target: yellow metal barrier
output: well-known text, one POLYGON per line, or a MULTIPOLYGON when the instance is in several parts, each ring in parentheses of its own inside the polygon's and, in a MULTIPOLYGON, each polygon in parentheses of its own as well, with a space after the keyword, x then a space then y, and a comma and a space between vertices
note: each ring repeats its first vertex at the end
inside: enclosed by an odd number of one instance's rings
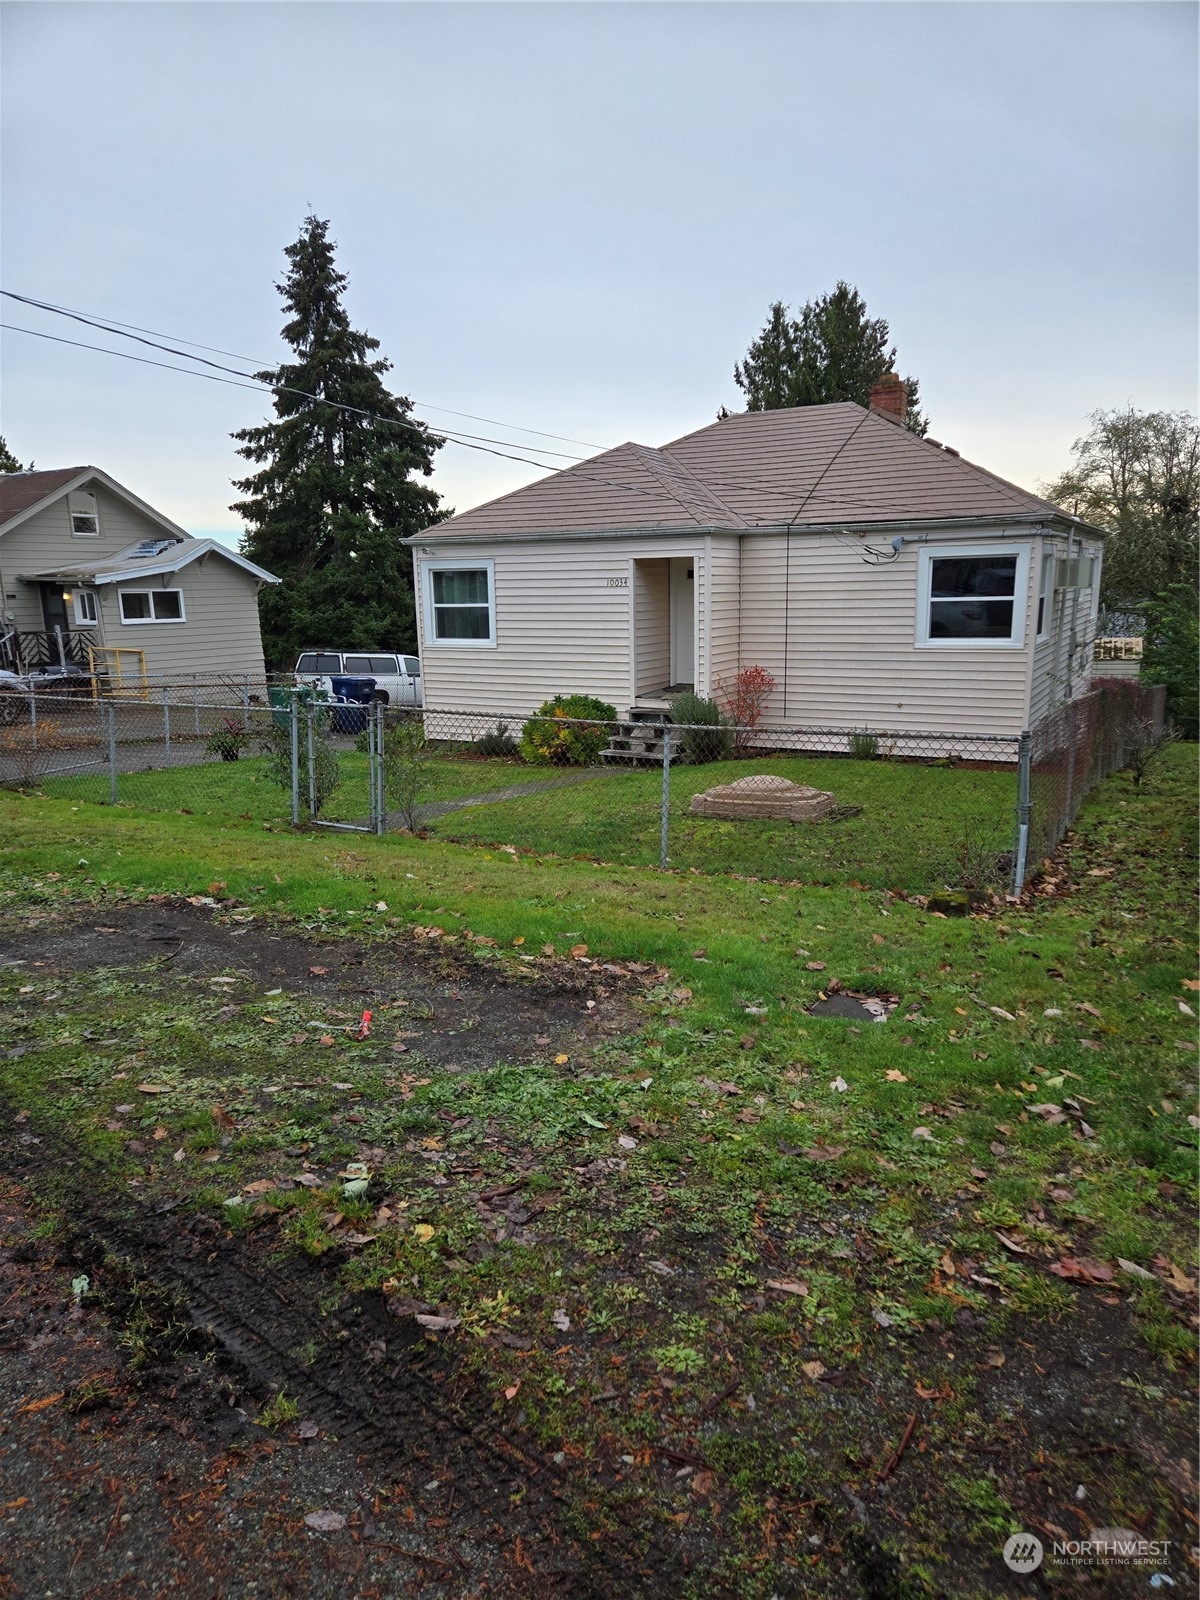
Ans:
POLYGON ((107 694, 145 700, 150 698, 145 666, 145 654, 143 650, 130 647, 96 647, 88 644, 88 653, 93 699, 99 699, 102 678, 107 694))

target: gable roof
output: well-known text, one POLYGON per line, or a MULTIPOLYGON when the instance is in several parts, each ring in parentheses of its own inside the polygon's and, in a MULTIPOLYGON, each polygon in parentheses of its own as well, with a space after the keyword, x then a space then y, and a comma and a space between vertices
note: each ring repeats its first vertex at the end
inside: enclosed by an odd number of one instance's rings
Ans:
POLYGON ((1043 499, 856 404, 843 403, 731 415, 657 449, 627 443, 452 518, 415 537, 422 541, 534 535, 699 530, 769 530, 923 522, 1078 520, 1043 499))
POLYGON ((0 535, 10 531, 64 495, 93 481, 98 482, 178 539, 190 539, 191 535, 126 488, 101 469, 90 466, 0 475, 0 535))
POLYGON ((215 540, 186 539, 162 542, 166 549, 143 548, 155 541, 147 541, 111 555, 89 560, 85 558, 69 567, 28 574, 17 574, 24 582, 82 582, 97 586, 125 581, 173 574, 208 555, 220 556, 263 583, 274 584, 283 581, 215 540))

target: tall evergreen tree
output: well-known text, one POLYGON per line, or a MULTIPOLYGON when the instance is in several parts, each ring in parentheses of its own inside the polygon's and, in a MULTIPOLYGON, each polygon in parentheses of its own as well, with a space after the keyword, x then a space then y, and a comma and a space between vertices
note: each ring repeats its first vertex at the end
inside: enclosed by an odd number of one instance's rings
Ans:
MULTIPOLYGON (((782 302, 773 303, 764 329, 734 369, 735 380, 746 396, 749 411, 853 401, 866 407, 874 381, 893 370, 897 351, 889 345, 890 331, 886 318, 868 318, 865 302, 857 290, 840 280, 832 292, 806 303, 796 319, 782 302)), ((918 379, 905 377, 908 405, 905 427, 924 436, 929 422, 920 412, 918 379)))
POLYGON ((372 356, 380 341, 352 328, 341 300, 348 278, 336 269, 328 222, 309 215, 298 240, 284 250, 290 267, 278 288, 290 315, 281 332, 296 358, 255 376, 275 387, 274 421, 235 432, 240 454, 259 469, 233 485, 247 497, 232 507, 246 522, 241 553, 284 580, 259 595, 264 647, 269 668, 288 668, 305 646, 416 650, 416 628, 412 557, 400 539, 442 519, 437 491, 418 480, 429 477, 441 440, 412 418, 410 399, 390 393, 381 379, 392 363, 372 356))

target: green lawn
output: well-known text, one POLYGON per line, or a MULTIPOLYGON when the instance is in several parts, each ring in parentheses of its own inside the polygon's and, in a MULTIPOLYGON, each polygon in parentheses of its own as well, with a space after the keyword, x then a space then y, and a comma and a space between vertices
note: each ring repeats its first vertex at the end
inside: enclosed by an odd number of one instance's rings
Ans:
MULTIPOLYGON (((866 1504, 877 1549, 897 1567, 884 1592, 910 1599, 1026 1595, 996 1557, 1006 1533, 1036 1526, 1130 1526, 1185 1547, 1192 1534, 1169 1481, 1145 1463, 1188 1454, 1195 1333, 1183 1284, 1196 1277, 1195 747, 1175 746, 1139 790, 1119 773, 1087 801, 1069 857, 1035 898, 987 917, 947 919, 888 892, 542 858, 407 836, 354 840, 263 829, 261 821, 88 808, 49 798, 1 796, 0 912, 9 931, 42 929, 158 893, 221 897, 236 925, 334 940, 347 931, 403 955, 408 939, 492 971, 535 971, 545 949, 669 969, 640 999, 635 1030, 600 1047, 583 1071, 529 1041, 511 1058, 470 1076, 390 1053, 397 1018, 381 1015, 369 1045, 328 1048, 329 1074, 354 1085, 357 1132, 325 1078, 289 1102, 266 1090, 322 1055, 294 1038, 312 1022, 312 997, 243 978, 221 993, 158 968, 45 973, 0 968, 9 1055, 0 1061, 5 1096, 101 1160, 118 1188, 130 1179, 241 1229, 256 1223, 249 1208, 223 1205, 240 1184, 294 1167, 284 1151, 304 1140, 326 1186, 270 1194, 275 1251, 333 1258, 328 1294, 394 1283, 463 1317, 443 1349, 471 1403, 502 1418, 517 1384, 525 1433, 587 1475, 587 1526, 604 1528, 606 1495, 690 1541, 696 1596, 842 1595, 859 1532, 847 1490, 866 1504), (491 1244, 478 1221, 479 1190, 519 1181, 540 1206, 536 1242, 491 1244), (148 1072, 173 1092, 138 1111, 180 1163, 131 1156, 106 1125, 148 1072), (900 1001, 885 1026, 814 1020, 805 1007, 832 979, 900 1001), (367 1148, 391 1217, 340 1194, 336 1171, 367 1148), (213 1102, 232 1108, 238 1130, 214 1169, 213 1102), (692 1478, 661 1472, 661 1441, 706 1465, 692 1478), (375 1237, 346 1259, 333 1249, 347 1224, 375 1237), (907 1425, 912 1448, 885 1488, 879 1479, 907 1425)), ((769 768, 833 788, 840 803, 882 809, 895 833, 874 857, 891 875, 942 795, 1004 823, 1007 774, 791 760, 769 768)), ((655 775, 628 773, 538 800, 586 833, 589 803, 633 815, 649 801, 655 775)), ((676 770, 676 798, 739 767, 676 770)))
MULTIPOLYGON (((982 875, 982 881, 1004 886, 1007 869, 996 858, 1011 850, 1016 796, 1014 771, 842 758, 775 758, 672 769, 668 862, 677 868, 836 884, 858 881, 875 887, 924 892, 958 884, 965 865, 982 875), (833 793, 839 810, 819 823, 722 820, 689 815, 689 802, 694 793, 753 774, 770 774, 833 793)), ((660 862, 661 770, 640 769, 606 774, 578 786, 454 812, 432 823, 432 831, 442 838, 510 844, 540 853, 589 857, 621 864, 651 865, 660 862)))
MULTIPOLYGON (((854 883, 921 893, 967 882, 1005 887, 1015 808, 1015 775, 1013 770, 830 758, 775 758, 675 767, 671 774, 669 861, 673 867, 834 885, 854 883), (820 823, 734 822, 691 816, 687 806, 694 793, 754 773, 772 774, 834 793, 838 810, 820 823)), ((427 829, 441 839, 517 847, 521 851, 642 866, 660 862, 661 769, 583 771, 436 754, 427 763, 418 798, 421 807, 526 785, 547 785, 543 792, 428 816, 427 829)), ((120 775, 118 803, 142 809, 277 822, 290 816, 290 796, 268 778, 263 757, 120 775)), ((329 820, 364 821, 369 812, 366 755, 351 751, 341 755, 341 782, 323 813, 329 820)), ((109 778, 102 773, 45 780, 43 793, 79 802, 108 803, 109 778)))

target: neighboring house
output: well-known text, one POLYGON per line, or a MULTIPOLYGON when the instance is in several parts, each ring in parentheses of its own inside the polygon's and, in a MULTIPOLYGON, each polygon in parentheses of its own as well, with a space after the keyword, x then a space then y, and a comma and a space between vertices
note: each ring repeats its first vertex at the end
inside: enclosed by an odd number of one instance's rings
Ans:
POLYGON ((777 679, 765 719, 776 726, 1012 734, 1084 688, 1090 670, 1103 532, 902 427, 902 386, 883 380, 868 409, 849 403, 732 415, 656 450, 630 442, 450 519, 413 538, 426 708, 525 715, 555 693, 590 692, 626 712, 662 708, 683 685, 709 697, 745 666, 760 665, 777 679))
POLYGON ((153 682, 251 678, 260 684, 265 674, 257 602, 259 587, 280 581, 216 541, 194 538, 96 467, 74 467, 0 475, 0 589, 3 593, 3 665, 19 669, 56 666, 65 662, 129 681, 141 671, 153 682))

